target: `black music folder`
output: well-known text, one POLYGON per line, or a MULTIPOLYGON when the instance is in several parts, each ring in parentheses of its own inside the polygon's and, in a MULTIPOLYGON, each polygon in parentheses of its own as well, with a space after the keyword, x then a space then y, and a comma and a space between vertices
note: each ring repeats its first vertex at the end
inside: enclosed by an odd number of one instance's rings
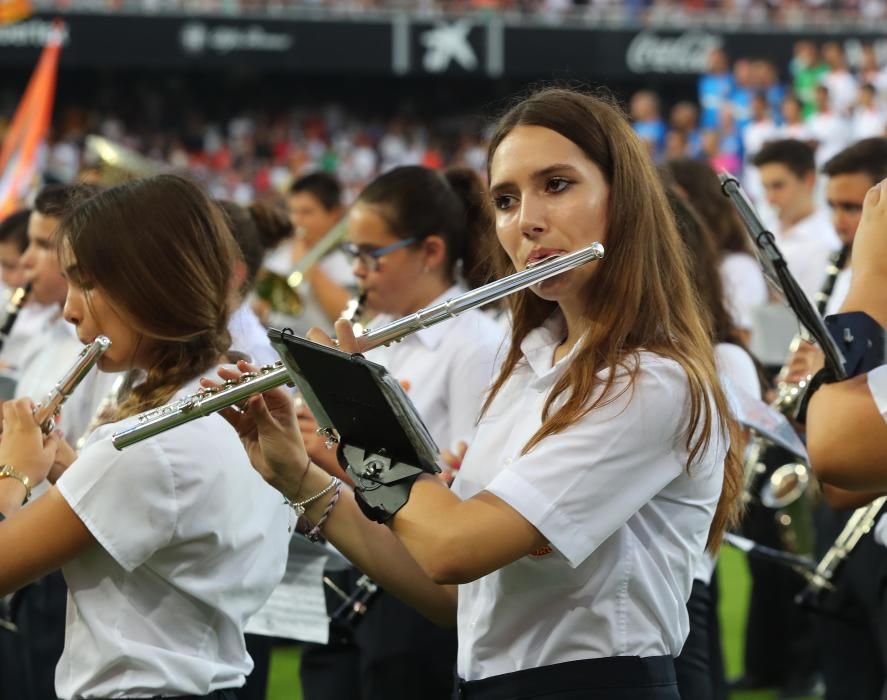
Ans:
POLYGON ((397 380, 381 365, 369 361, 359 354, 349 354, 299 337, 286 330, 269 329, 269 338, 318 423, 319 433, 327 437, 330 443, 338 443, 339 462, 364 489, 377 485, 391 485, 424 472, 433 474, 439 472, 439 450, 410 400, 397 380))

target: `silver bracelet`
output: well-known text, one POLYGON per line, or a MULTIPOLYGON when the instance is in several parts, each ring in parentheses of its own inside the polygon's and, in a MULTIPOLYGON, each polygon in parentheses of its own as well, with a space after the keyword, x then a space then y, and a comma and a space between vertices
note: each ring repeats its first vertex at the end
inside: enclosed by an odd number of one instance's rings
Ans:
POLYGON ((298 517, 302 517, 305 513, 308 506, 318 500, 337 487, 340 483, 340 478, 333 476, 329 484, 319 492, 313 496, 300 502, 296 502, 284 497, 284 503, 293 509, 298 517))

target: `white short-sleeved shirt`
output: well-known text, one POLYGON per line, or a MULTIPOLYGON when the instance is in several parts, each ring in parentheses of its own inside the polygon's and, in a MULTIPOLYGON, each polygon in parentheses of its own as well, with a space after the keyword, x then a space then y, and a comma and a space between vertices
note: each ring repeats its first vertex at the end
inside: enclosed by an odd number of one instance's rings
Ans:
MULTIPOLYGON (((440 449, 454 449, 460 440, 470 443, 485 396, 492 379, 497 354, 503 344, 503 330, 487 313, 474 309, 445 322, 419 331, 388 347, 380 347, 367 352, 366 358, 385 366, 396 379, 410 383, 407 393, 440 449)), ((464 288, 453 286, 429 305, 437 304, 465 292, 464 288)), ((394 319, 380 315, 373 320, 372 327, 380 327, 394 319)))
POLYGON ((0 361, 14 368, 20 368, 28 357, 28 346, 32 339, 41 334, 58 314, 58 306, 38 304, 32 301, 24 306, 21 310, 11 332, 3 345, 0 361))
POLYGON ((724 289, 725 299, 732 318, 737 327, 744 329, 752 329, 752 313, 754 309, 767 303, 768 294, 767 285, 759 263, 751 254, 736 252, 730 252, 725 254, 720 264, 719 269, 724 289))
MULTIPOLYGON (((111 434, 135 422, 132 418, 96 429, 77 459, 56 484, 59 491, 99 544, 62 568, 69 590, 65 645, 56 673, 56 690, 61 698, 133 697, 203 695, 220 688, 241 686, 253 667, 242 638, 245 622, 265 601, 283 574, 286 561, 291 511, 277 492, 254 471, 236 434, 217 414, 191 422, 118 452, 111 443, 111 434)), ((193 393, 199 387, 195 381, 180 393, 193 393)))
POLYGON ((824 210, 818 210, 797 223, 789 229, 777 233, 777 244, 788 264, 789 269, 805 293, 812 300, 820 289, 825 276, 830 255, 842 246, 828 215, 824 210))
MULTIPOLYGON (((296 335, 304 336, 311 327, 318 327, 329 334, 333 333, 333 323, 329 320, 320 303, 314 295, 310 284, 305 279, 297 289, 303 303, 302 313, 296 318, 274 313, 270 317, 271 325, 279 328, 290 327, 296 335)), ((315 264, 337 285, 347 289, 355 287, 356 282, 352 269, 352 265, 345 253, 338 249, 334 249, 315 264)), ((266 259, 265 266, 270 270, 279 274, 289 275, 294 265, 291 260, 289 243, 279 248, 266 259)))
MULTIPOLYGON (((27 345, 15 394, 16 398, 29 396, 35 403, 42 401, 77 359, 84 346, 77 337, 74 326, 65 321, 58 308, 41 333, 36 334, 27 345)), ((63 432, 68 442, 73 445, 84 435, 91 423, 99 406, 110 392, 119 373, 104 373, 94 367, 62 406, 57 423, 57 428, 63 432)))
POLYGON ((267 336, 267 331, 261 323, 248 302, 244 302, 234 311, 229 319, 228 328, 231 338, 231 350, 242 352, 249 356, 253 364, 262 365, 272 364, 280 359, 277 353, 273 348, 267 336))
MULTIPOLYGON (((473 582, 458 586, 459 676, 470 680, 573 660, 628 655, 678 655, 689 630, 686 602, 690 594, 694 564, 704 549, 721 488, 726 445, 718 430, 700 461, 687 472, 686 430, 690 404, 686 374, 676 362, 650 353, 641 353, 635 385, 556 435, 543 440, 524 456, 521 449, 540 426, 544 401, 574 353, 552 366, 553 353, 562 338, 562 320, 555 316, 524 339, 521 346, 524 356, 485 414, 452 488, 463 500, 485 490, 504 500, 538 529, 549 541, 552 549, 527 556, 473 582)), ((628 376, 621 372, 615 388, 624 387, 628 376)))

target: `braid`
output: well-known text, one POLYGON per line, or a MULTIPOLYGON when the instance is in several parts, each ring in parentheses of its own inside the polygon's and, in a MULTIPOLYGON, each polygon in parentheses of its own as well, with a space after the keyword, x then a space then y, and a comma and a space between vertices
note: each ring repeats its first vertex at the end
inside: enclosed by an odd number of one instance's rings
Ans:
POLYGON ((218 363, 230 346, 231 338, 226 326, 227 319, 223 317, 221 328, 217 328, 211 333, 206 333, 188 342, 165 345, 162 355, 146 373, 144 380, 133 387, 122 400, 108 420, 113 422, 166 404, 183 385, 211 369, 218 363))

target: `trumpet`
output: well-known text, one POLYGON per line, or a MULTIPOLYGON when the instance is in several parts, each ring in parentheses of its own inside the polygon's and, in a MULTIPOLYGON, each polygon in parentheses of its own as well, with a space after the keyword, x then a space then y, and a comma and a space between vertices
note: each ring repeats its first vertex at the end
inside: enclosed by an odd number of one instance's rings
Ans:
MULTIPOLYGON (((495 301, 591 261, 604 258, 604 247, 598 241, 584 248, 566 255, 549 257, 525 269, 430 307, 425 308, 379 328, 366 331, 360 336, 359 344, 363 352, 381 345, 389 345, 412 333, 431 326, 469 310, 495 301)), ((157 409, 140 414, 135 425, 112 435, 112 443, 119 450, 190 421, 238 404, 252 396, 290 382, 289 374, 281 361, 261 368, 257 373, 245 373, 238 382, 231 380, 214 389, 207 389, 157 409)))
POLYGON ((29 282, 23 287, 17 288, 13 293, 6 307, 6 314, 2 326, 0 326, 0 349, 1 351, 14 326, 21 310, 31 290, 31 283, 29 282))
POLYGON ((58 414, 63 404, 111 345, 111 341, 105 336, 98 336, 94 341, 84 347, 73 364, 61 379, 37 406, 34 412, 35 418, 44 433, 48 435, 54 428, 54 419, 58 414))

